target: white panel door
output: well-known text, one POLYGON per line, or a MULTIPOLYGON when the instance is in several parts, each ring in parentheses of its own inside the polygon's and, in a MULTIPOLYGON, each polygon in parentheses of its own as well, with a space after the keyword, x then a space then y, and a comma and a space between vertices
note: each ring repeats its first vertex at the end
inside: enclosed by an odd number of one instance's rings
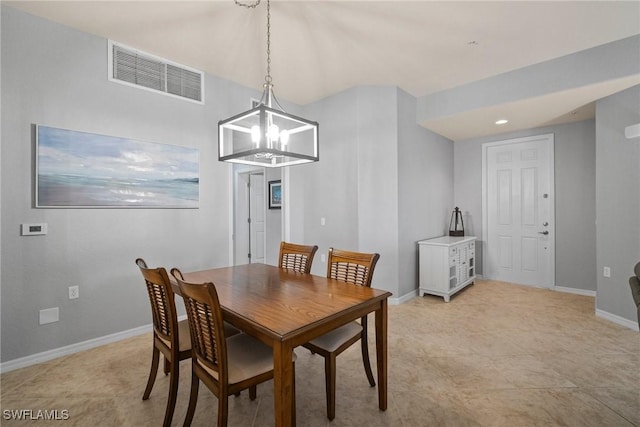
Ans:
POLYGON ((553 163, 553 135, 538 136, 491 143, 483 145, 483 188, 484 192, 483 209, 483 231, 485 243, 484 260, 484 276, 491 279, 544 287, 554 287, 554 261, 553 190, 554 186, 553 163))
POLYGON ((265 263, 265 211, 266 207, 265 200, 265 182, 263 174, 251 174, 250 177, 250 232, 251 252, 250 263, 265 263))
POLYGON ((234 200, 235 204, 234 231, 234 265, 242 265, 250 263, 250 240, 249 185, 250 173, 238 173, 237 177, 236 192, 234 200))

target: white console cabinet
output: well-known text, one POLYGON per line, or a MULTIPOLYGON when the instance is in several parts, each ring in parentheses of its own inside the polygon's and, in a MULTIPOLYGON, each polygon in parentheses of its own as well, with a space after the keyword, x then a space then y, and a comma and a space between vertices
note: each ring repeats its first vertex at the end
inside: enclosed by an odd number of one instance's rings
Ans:
POLYGON ((445 302, 449 302, 451 296, 471 283, 475 280, 475 243, 476 237, 470 236, 454 237, 448 236, 418 241, 419 249, 419 295, 430 294, 444 297, 445 302))

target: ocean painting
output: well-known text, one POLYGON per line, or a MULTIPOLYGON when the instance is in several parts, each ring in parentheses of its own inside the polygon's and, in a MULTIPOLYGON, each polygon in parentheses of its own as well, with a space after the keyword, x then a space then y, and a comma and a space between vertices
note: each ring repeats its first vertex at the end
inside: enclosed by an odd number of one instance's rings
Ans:
POLYGON ((36 208, 61 207, 114 208, 122 207, 132 208, 199 208, 199 149, 164 144, 144 142, 123 138, 43 126, 37 126, 37 159, 36 208))

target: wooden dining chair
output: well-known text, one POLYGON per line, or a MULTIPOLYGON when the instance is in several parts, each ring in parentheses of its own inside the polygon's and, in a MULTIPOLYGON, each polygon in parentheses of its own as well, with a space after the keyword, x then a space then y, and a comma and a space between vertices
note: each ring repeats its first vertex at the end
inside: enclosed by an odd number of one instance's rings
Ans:
MULTIPOLYGON (((225 333, 223 315, 214 283, 193 284, 185 282, 180 271, 175 268, 170 271, 178 282, 185 304, 192 342, 192 376, 190 397, 184 427, 191 426, 198 398, 199 383, 201 380, 218 399, 218 427, 226 426, 228 419, 228 395, 238 395, 240 391, 248 388, 251 401, 256 398, 257 385, 273 378, 273 350, 258 340, 246 334, 239 334, 227 337, 225 333)), ((294 403, 292 416, 295 421, 295 405, 294 403)), ((293 394, 295 398, 295 377, 293 394)))
POLYGON ((318 247, 317 245, 312 246, 295 244, 282 241, 280 245, 279 260, 279 267, 295 271, 309 274, 311 270, 313 259, 318 247))
MULTIPOLYGON (((376 385, 371 368, 368 349, 367 322, 367 314, 361 318, 360 322, 354 321, 342 326, 303 345, 304 347, 325 358, 325 379, 327 410, 327 418, 332 421, 335 417, 336 360, 337 356, 360 339, 363 363, 368 380, 372 387, 376 385)), ((370 287, 374 270, 379 257, 379 253, 361 253, 334 249, 330 247, 328 256, 327 277, 351 284, 370 287)))
POLYGON ((153 345, 152 362, 148 380, 142 399, 147 401, 152 390, 157 374, 160 352, 164 356, 165 364, 165 374, 169 373, 170 379, 169 393, 163 426, 170 427, 175 408, 179 378, 179 361, 191 358, 191 343, 187 320, 178 321, 175 304, 175 296, 167 273, 164 268, 149 268, 143 259, 139 258, 135 261, 142 274, 147 288, 151 308, 153 323, 153 345))

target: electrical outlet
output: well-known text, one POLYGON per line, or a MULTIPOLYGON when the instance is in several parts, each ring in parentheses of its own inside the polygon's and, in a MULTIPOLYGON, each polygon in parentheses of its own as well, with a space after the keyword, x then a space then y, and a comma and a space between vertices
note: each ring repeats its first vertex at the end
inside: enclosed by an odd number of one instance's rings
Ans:
POLYGON ((610 267, 606 266, 604 266, 603 269, 603 276, 609 278, 611 277, 611 271, 610 267))
POLYGON ((321 254, 321 262, 326 262, 326 256, 325 254, 321 254))
POLYGON ((79 298, 79 286, 70 286, 68 289, 68 293, 69 299, 75 299, 79 298))
POLYGON ((39 324, 41 325, 55 322, 59 321, 59 307, 52 307, 54 308, 44 309, 39 311, 39 324))

